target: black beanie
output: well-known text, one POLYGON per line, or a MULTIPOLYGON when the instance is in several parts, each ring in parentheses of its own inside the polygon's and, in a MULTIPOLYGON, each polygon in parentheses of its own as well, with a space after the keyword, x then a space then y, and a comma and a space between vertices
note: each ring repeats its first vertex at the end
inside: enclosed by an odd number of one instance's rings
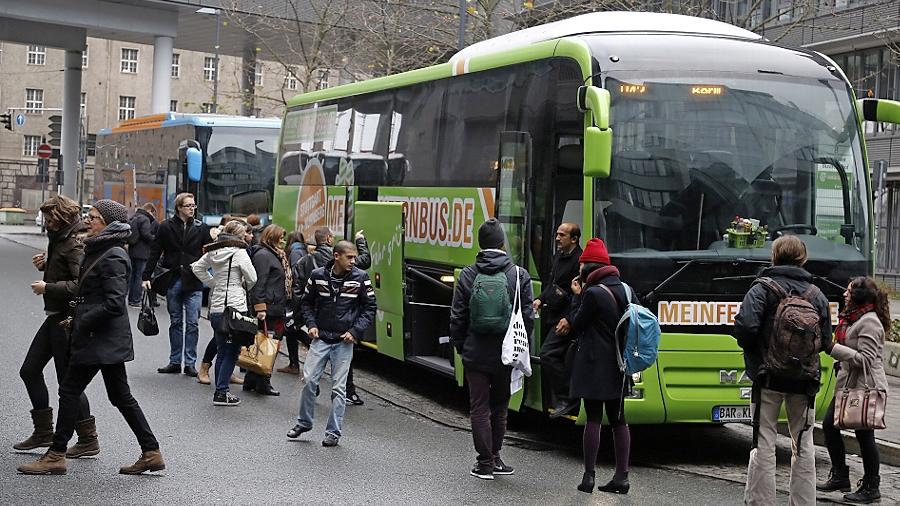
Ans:
POLYGON ((127 210, 124 205, 113 200, 107 199, 103 199, 95 202, 93 206, 100 214, 107 225, 117 221, 127 223, 128 219, 127 210))
POLYGON ((505 234, 503 230, 502 225, 496 218, 491 218, 483 223, 478 230, 478 241, 480 249, 499 249, 503 247, 505 242, 505 234))

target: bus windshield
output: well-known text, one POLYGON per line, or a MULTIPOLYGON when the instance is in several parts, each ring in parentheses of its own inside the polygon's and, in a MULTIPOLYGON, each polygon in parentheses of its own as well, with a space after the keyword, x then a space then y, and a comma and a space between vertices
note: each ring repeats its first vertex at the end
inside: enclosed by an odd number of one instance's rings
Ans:
POLYGON ((667 256, 674 259, 722 256, 768 259, 769 247, 748 251, 731 249, 723 238, 735 217, 751 218, 768 227, 770 240, 778 231, 803 235, 811 258, 829 261, 864 261, 871 255, 866 194, 867 181, 855 113, 848 88, 842 81, 769 75, 657 72, 653 74, 621 72, 608 74, 604 83, 612 95, 613 158, 610 179, 597 179, 595 195, 598 233, 607 235, 611 252, 626 257, 667 256))
MULTIPOLYGON (((232 195, 253 190, 266 189, 272 196, 274 189, 275 165, 275 156, 279 130, 274 128, 260 128, 218 126, 198 128, 207 131, 208 139, 205 143, 201 142, 205 156, 204 199, 199 203, 202 213, 206 215, 220 216, 233 211, 230 207, 230 200, 232 195)), ((198 132, 198 137, 204 138, 204 132, 198 132)))

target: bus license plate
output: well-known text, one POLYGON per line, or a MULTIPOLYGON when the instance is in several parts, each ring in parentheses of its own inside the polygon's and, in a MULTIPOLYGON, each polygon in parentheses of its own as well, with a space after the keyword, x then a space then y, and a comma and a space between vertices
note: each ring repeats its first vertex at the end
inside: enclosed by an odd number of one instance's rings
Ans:
POLYGON ((712 411, 712 421, 717 422, 751 422, 751 413, 750 406, 715 406, 712 411))

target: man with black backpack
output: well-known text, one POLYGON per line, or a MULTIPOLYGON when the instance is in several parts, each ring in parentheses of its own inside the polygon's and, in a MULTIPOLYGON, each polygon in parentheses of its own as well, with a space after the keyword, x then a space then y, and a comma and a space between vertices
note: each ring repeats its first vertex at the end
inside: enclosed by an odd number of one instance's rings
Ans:
POLYGON ((470 474, 479 478, 490 480, 496 475, 511 475, 515 471, 501 460, 500 452, 506 428, 507 410, 510 397, 511 367, 501 363, 501 347, 510 322, 516 291, 520 290, 521 310, 529 340, 534 324, 531 280, 527 270, 515 265, 504 249, 505 237, 501 223, 495 219, 489 219, 478 230, 479 249, 475 264, 464 268, 455 287, 450 318, 450 342, 462 357, 470 398, 470 416, 474 444, 477 454, 477 461, 470 474))
POLYGON ((807 259, 806 246, 797 236, 789 235, 778 238, 772 245, 772 267, 764 269, 744 298, 740 311, 735 320, 735 336, 744 353, 747 374, 753 382, 751 409, 753 413, 753 443, 750 455, 744 500, 747 505, 767 505, 776 503, 775 473, 776 427, 782 403, 787 415, 790 434, 793 442, 790 487, 790 505, 815 505, 815 468, 813 430, 815 411, 814 400, 820 384, 819 352, 831 349, 832 334, 828 300, 812 282, 813 276, 802 267, 807 259))

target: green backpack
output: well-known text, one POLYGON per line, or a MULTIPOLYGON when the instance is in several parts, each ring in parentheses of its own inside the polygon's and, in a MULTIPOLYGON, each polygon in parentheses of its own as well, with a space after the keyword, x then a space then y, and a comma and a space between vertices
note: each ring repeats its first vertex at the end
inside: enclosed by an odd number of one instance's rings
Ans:
POLYGON ((507 274, 503 272, 492 274, 479 273, 475 276, 472 292, 469 302, 469 322, 472 333, 480 335, 504 335, 508 328, 512 311, 512 306, 509 295, 507 274))

